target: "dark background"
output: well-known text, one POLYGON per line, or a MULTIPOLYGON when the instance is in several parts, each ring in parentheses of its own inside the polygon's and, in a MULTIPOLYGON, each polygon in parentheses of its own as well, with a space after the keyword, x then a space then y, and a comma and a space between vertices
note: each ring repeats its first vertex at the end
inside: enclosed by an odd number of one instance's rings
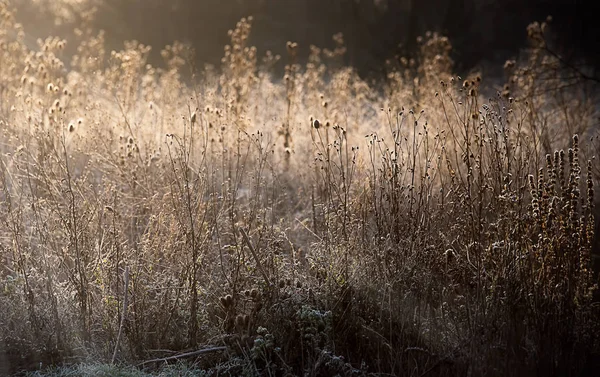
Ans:
MULTIPOLYGON (((544 21, 549 14, 553 16, 552 29, 557 41, 556 47, 567 60, 585 60, 589 66, 596 67, 600 62, 598 15, 594 12, 593 1, 571 0, 100 0, 93 27, 105 30, 109 49, 122 49, 122 41, 135 39, 154 47, 151 61, 158 64, 160 48, 177 40, 187 42, 195 47, 198 62, 217 64, 223 53, 223 47, 228 41, 227 33, 241 17, 252 15, 254 19, 251 43, 257 46, 261 54, 268 50, 284 55, 286 40, 298 42, 301 57, 307 57, 310 43, 322 47, 333 47, 332 34, 343 32, 348 50, 347 63, 356 67, 362 75, 383 73, 384 61, 399 54, 406 55, 414 53, 416 37, 430 30, 449 36, 454 46, 453 57, 459 74, 485 62, 500 63, 515 56, 526 43, 526 26, 532 21, 544 21)), ((19 14, 34 25, 38 33, 55 34, 67 33, 73 26, 66 24, 58 28, 39 8, 27 6, 28 1, 21 1, 19 14)))

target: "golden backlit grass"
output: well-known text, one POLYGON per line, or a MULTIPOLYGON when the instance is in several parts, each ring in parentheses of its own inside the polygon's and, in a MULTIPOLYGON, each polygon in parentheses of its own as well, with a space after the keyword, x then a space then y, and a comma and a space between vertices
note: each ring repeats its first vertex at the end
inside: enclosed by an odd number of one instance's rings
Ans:
MULTIPOLYGON (((489 99, 482 94, 485 78, 475 73, 463 79, 453 74, 450 40, 434 33, 422 38, 418 57, 388 62, 388 80, 374 88, 343 64, 344 36, 336 34, 332 51, 312 47, 307 64, 298 64, 297 45, 288 42, 286 56, 260 55, 248 42, 252 19, 242 19, 232 31, 220 67, 196 67, 187 46, 176 42, 160 51, 165 63, 160 68, 147 64, 150 47, 128 41, 121 52, 104 50, 103 35, 82 24, 72 42, 49 37, 32 47, 6 4, 0 2, 0 261, 0 369, 2 373, 72 360, 114 361, 135 364, 206 348, 212 351, 194 355, 198 367, 232 375, 452 375, 523 375, 578 372, 598 348, 598 310, 592 297, 598 281, 591 264, 594 220, 594 119, 598 102, 584 82, 567 86, 558 61, 541 49, 546 25, 531 26, 532 51, 522 59, 506 63, 507 84, 489 99), (285 64, 285 77, 273 77, 272 68, 280 60, 285 64), (70 58, 64 53, 65 43, 76 43, 78 54, 70 58)), ((161 360, 143 365, 154 368, 161 360)))

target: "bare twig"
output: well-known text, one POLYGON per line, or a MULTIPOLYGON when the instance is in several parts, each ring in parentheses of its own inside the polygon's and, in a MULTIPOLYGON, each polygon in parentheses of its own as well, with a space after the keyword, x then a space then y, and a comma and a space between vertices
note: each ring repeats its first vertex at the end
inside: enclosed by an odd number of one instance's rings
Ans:
POLYGON ((128 304, 128 291, 129 271, 129 267, 127 266, 124 273, 124 290, 123 307, 118 334, 111 362, 113 365, 115 362, 121 339, 125 320, 126 316, 126 312, 128 304))
POLYGON ((268 286, 272 285, 271 284, 269 279, 265 271, 262 266, 262 265, 254 248, 252 245, 250 240, 247 234, 244 229, 240 227, 239 230, 242 235, 243 238, 248 247, 256 262, 258 268, 260 272, 268 286))
POLYGON ((184 353, 177 355, 171 356, 164 358, 158 358, 144 361, 136 365, 141 366, 147 364, 157 362, 164 362, 172 360, 199 355, 207 353, 226 350, 227 347, 223 346, 218 346, 216 347, 212 347, 194 351, 184 353))
POLYGON ((549 48, 545 45, 543 49, 548 53, 554 57, 565 67, 571 70, 583 80, 591 81, 597 84, 600 84, 600 78, 595 76, 586 74, 586 73, 574 64, 564 58, 553 50, 549 48))

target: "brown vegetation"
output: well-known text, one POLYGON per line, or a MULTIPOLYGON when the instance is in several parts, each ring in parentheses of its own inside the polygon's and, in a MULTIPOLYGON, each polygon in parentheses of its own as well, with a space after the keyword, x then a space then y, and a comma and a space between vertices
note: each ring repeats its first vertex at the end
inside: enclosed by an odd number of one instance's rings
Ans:
POLYGON ((531 50, 522 60, 506 62, 507 85, 490 99, 481 94, 485 79, 475 74, 464 79, 453 75, 450 40, 434 33, 419 39, 418 57, 389 62, 384 90, 370 86, 340 60, 345 52, 343 35, 334 36, 334 50, 312 48, 306 66, 297 64, 297 44, 287 43, 287 56, 261 55, 247 43, 253 19, 242 19, 230 33, 220 69, 195 67, 189 47, 176 43, 162 49, 163 68, 147 64, 150 47, 128 41, 122 51, 105 51, 102 35, 83 24, 72 42, 49 37, 30 47, 7 4, 0 5, 0 373, 72 360, 117 360, 134 364, 173 356, 169 351, 187 352, 213 374, 246 375, 487 375, 577 375, 599 352, 598 304, 593 300, 598 280, 591 261, 594 235, 594 185, 598 178, 596 121, 598 102, 587 82, 566 76, 559 59, 544 50, 545 23, 530 26, 531 50), (270 71, 277 60, 286 62, 284 78, 273 77, 270 71), (66 62, 65 43, 76 43, 78 53, 66 62), (191 83, 182 83, 182 74, 193 78, 191 83), (213 352, 193 352, 210 346, 213 352))

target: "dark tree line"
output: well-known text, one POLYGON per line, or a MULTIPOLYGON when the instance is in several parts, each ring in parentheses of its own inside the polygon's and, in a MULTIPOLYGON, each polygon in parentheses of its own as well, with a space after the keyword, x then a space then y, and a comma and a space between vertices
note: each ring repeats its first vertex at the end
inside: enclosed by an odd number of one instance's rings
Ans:
MULTIPOLYGON (((542 21, 551 13, 559 50, 566 60, 575 60, 583 57, 592 65, 600 64, 600 50, 596 48, 600 32, 594 17, 593 2, 588 0, 312 0, 101 0, 94 26, 105 29, 109 48, 120 49, 123 40, 136 39, 155 47, 153 59, 159 59, 159 48, 177 39, 194 45, 199 62, 218 63, 228 39, 227 32, 240 18, 252 15, 254 19, 252 42, 263 52, 268 49, 283 54, 287 40, 298 42, 301 56, 306 56, 310 43, 322 47, 333 46, 331 35, 343 31, 348 49, 347 63, 355 65, 362 72, 380 72, 385 60, 399 54, 411 54, 416 48, 416 37, 428 31, 437 31, 449 37, 455 48, 453 58, 460 70, 467 70, 483 59, 498 61, 512 57, 526 42, 526 26, 533 21, 542 21)), ((19 2, 23 14, 39 25, 44 24, 43 13, 24 0, 19 2)))

